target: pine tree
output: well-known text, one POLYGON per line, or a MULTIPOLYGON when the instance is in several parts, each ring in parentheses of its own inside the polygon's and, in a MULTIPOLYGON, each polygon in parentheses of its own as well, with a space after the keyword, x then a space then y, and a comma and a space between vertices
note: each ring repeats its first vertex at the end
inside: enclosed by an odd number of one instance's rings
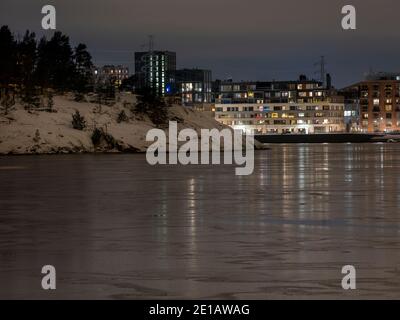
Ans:
POLYGON ((33 108, 38 108, 41 104, 38 90, 33 86, 26 86, 22 92, 21 100, 25 105, 25 109, 29 110, 33 108))
POLYGON ((80 115, 79 111, 76 111, 75 114, 72 115, 72 124, 73 128, 78 130, 82 130, 86 128, 86 122, 83 116, 80 115))
POLYGON ((154 124, 159 125, 163 125, 167 123, 168 117, 168 111, 167 107, 168 107, 163 98, 156 94, 154 90, 150 88, 145 88, 138 92, 139 94, 137 98, 138 102, 135 108, 135 112, 148 115, 150 119, 154 124))
POLYGON ((15 82, 17 74, 16 73, 16 42, 10 30, 7 26, 2 26, 0 29, 0 86, 4 88, 15 82))
POLYGON ((87 46, 83 44, 79 44, 75 49, 74 54, 75 71, 74 82, 74 87, 75 91, 82 94, 88 92, 89 86, 93 84, 93 72, 94 66, 92 62, 92 58, 90 54, 87 50, 87 46))
MULTIPOLYGON (((62 92, 69 91, 75 91, 77 100, 84 100, 84 94, 90 90, 93 90, 93 83, 92 72, 94 67, 92 62, 92 58, 85 44, 80 44, 73 49, 70 44, 69 37, 59 32, 55 32, 49 41, 44 37, 37 41, 35 33, 31 32, 28 29, 21 41, 16 41, 10 29, 6 26, 0 27, 0 90, 4 89, 14 95, 20 92, 22 100, 25 104, 27 108, 40 105, 39 94, 48 91, 45 89, 51 89, 62 92)), ((104 92, 104 94, 110 96, 113 92, 104 92)))
POLYGON ((10 92, 4 89, 3 89, 0 96, 0 106, 2 110, 4 115, 8 115, 9 111, 11 110, 15 103, 14 97, 10 94, 10 92))
POLYGON ((53 88, 62 92, 73 89, 73 81, 75 73, 75 65, 73 59, 73 52, 70 45, 68 37, 59 32, 55 32, 52 38, 48 41, 44 38, 41 39, 38 46, 38 61, 36 73, 40 86, 47 88, 53 88))
POLYGON ((34 82, 33 75, 36 64, 37 58, 37 46, 35 33, 32 33, 27 30, 24 37, 22 41, 17 44, 17 61, 18 81, 21 88, 34 86, 34 82))

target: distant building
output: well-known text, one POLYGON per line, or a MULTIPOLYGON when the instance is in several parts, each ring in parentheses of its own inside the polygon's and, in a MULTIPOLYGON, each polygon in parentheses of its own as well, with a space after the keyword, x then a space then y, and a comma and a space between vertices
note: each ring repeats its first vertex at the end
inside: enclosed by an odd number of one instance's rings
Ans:
POLYGON ((304 76, 300 76, 299 80, 295 81, 277 81, 263 82, 259 81, 243 82, 223 81, 219 82, 219 91, 216 95, 216 103, 260 103, 276 103, 313 102, 324 101, 330 93, 323 85, 322 82, 314 80, 309 80, 304 76))
POLYGON ((220 82, 220 92, 216 95, 215 108, 215 114, 216 120, 233 128, 257 134, 319 133, 340 132, 345 132, 344 113, 344 103, 343 98, 337 96, 334 90, 324 87, 322 82, 307 79, 304 75, 296 81, 248 82, 220 82))
POLYGON ((155 90, 158 94, 163 96, 173 92, 175 87, 176 56, 176 52, 164 51, 148 51, 146 52, 135 52, 135 72, 137 76, 137 84, 136 89, 151 88, 155 90))
POLYGON ((192 69, 182 69, 176 71, 175 75, 176 81, 176 89, 177 93, 181 96, 183 105, 192 106, 198 104, 211 103, 212 99, 212 74, 210 70, 192 69))
POLYGON ((106 65, 100 68, 96 68, 94 72, 95 74, 96 82, 104 83, 108 82, 112 83, 116 86, 120 86, 121 85, 123 80, 128 78, 129 76, 129 68, 125 66, 119 65, 116 66, 112 65, 106 65))
POLYGON ((388 73, 375 73, 367 76, 365 80, 348 87, 342 90, 347 94, 347 99, 354 109, 358 109, 360 118, 360 129, 365 132, 391 132, 400 130, 400 74, 388 73))

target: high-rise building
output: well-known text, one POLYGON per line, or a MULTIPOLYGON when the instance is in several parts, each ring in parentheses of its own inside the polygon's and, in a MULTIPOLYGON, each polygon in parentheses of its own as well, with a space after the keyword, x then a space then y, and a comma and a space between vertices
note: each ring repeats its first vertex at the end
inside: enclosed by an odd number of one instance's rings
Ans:
POLYGON ((149 88, 153 90, 159 95, 163 96, 174 91, 175 85, 176 57, 176 53, 168 51, 148 51, 144 52, 135 52, 135 72, 137 76, 137 89, 149 88))
POLYGON ((182 69, 176 71, 176 91, 180 94, 182 101, 182 105, 192 106, 198 104, 211 103, 212 95, 212 75, 211 70, 193 69, 182 69))
POLYGON ((347 100, 352 99, 351 103, 354 109, 358 109, 360 117, 360 127, 363 132, 391 132, 400 130, 400 74, 386 73, 375 73, 367 76, 365 80, 343 89, 347 96, 347 100))

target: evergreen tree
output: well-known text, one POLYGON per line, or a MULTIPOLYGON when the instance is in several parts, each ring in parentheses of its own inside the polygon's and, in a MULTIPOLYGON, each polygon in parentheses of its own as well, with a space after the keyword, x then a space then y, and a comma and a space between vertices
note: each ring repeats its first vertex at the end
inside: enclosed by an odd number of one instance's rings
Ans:
POLYGON ((14 83, 16 79, 16 42, 10 30, 7 26, 2 26, 0 29, 0 86, 4 87, 8 87, 8 85, 14 83))
POLYGON ((136 112, 148 115, 152 122, 157 125, 163 125, 167 123, 168 119, 168 114, 167 105, 164 99, 157 94, 152 88, 144 88, 138 92, 138 97, 137 95, 138 102, 135 108, 136 112))
POLYGON ((79 44, 75 49, 74 54, 75 71, 74 82, 74 89, 78 94, 82 94, 88 92, 89 88, 93 83, 93 72, 94 66, 92 62, 92 58, 90 54, 87 50, 87 46, 83 44, 79 44))
POLYGON ((101 112, 101 104, 109 105, 115 103, 116 93, 116 89, 114 83, 115 82, 111 79, 111 80, 107 81, 104 83, 98 83, 95 89, 96 94, 97 96, 97 100, 99 112, 101 112))
POLYGON ((121 83, 120 90, 123 91, 128 91, 133 92, 135 85, 136 87, 137 81, 137 75, 133 75, 128 78, 122 80, 122 85, 121 83))
POLYGON ((42 87, 53 88, 63 92, 69 89, 73 89, 73 82, 75 70, 75 67, 73 59, 73 52, 70 45, 68 37, 59 32, 55 32, 52 38, 48 41, 43 37, 39 43, 38 50, 38 57, 37 74, 39 82, 42 87))
POLYGON ((43 87, 47 87, 49 85, 50 79, 49 81, 50 74, 50 70, 46 67, 50 60, 47 53, 46 54, 47 46, 47 39, 44 37, 42 37, 39 42, 37 46, 37 64, 34 75, 35 80, 36 81, 34 82, 43 87))
POLYGON ((83 116, 80 115, 79 111, 76 111, 75 114, 72 115, 72 124, 73 128, 78 130, 82 130, 86 128, 86 122, 83 116))
POLYGON ((14 97, 10 94, 10 92, 5 89, 2 89, 0 102, 0 106, 2 110, 4 115, 8 115, 9 112, 13 107, 15 103, 14 97))
MULTIPOLYGON (((44 37, 38 42, 34 33, 27 30, 21 41, 16 41, 11 31, 7 26, 0 27, 0 101, 2 98, 2 94, 6 92, 15 95, 17 91, 13 88, 19 88, 23 102, 29 108, 40 104, 39 94, 44 92, 48 89, 52 89, 63 92, 68 91, 75 91, 83 100, 83 94, 90 91, 93 84, 92 71, 94 69, 91 56, 87 49, 86 45, 80 44, 72 50, 68 36, 56 31, 49 41, 44 37)), ((105 92, 109 97, 113 92, 105 92)))
POLYGON ((22 92, 21 99, 24 104, 25 104, 25 109, 29 110, 33 108, 38 108, 41 104, 41 103, 38 90, 33 86, 26 86, 22 92))
POLYGON ((117 119, 117 123, 127 122, 129 119, 124 110, 122 110, 118 115, 117 119))
POLYGON ((34 86, 34 82, 33 75, 36 65, 37 57, 37 46, 35 33, 33 33, 26 31, 25 35, 22 41, 17 44, 17 55, 18 81, 21 88, 34 86))

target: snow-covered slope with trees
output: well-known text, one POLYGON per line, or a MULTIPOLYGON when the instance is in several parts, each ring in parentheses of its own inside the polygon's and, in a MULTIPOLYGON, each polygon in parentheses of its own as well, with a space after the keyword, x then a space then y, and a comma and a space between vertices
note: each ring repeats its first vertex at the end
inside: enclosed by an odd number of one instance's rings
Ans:
MULTIPOLYGON (((0 113, 0 154, 40 154, 94 152, 144 152, 152 142, 146 142, 146 135, 148 130, 156 127, 146 115, 135 113, 134 108, 137 98, 131 94, 124 94, 118 96, 115 104, 108 106, 95 103, 74 101, 73 95, 55 96, 53 112, 34 109, 27 110, 20 104, 16 103, 7 114, 0 113), (81 130, 73 129, 72 115, 78 112, 85 122, 85 128, 81 130)), ((181 106, 174 105, 168 108, 168 118, 178 122, 178 129, 187 128, 194 128, 198 133, 202 129, 210 129, 215 128, 220 129, 227 128, 204 113, 185 108, 181 106)))

